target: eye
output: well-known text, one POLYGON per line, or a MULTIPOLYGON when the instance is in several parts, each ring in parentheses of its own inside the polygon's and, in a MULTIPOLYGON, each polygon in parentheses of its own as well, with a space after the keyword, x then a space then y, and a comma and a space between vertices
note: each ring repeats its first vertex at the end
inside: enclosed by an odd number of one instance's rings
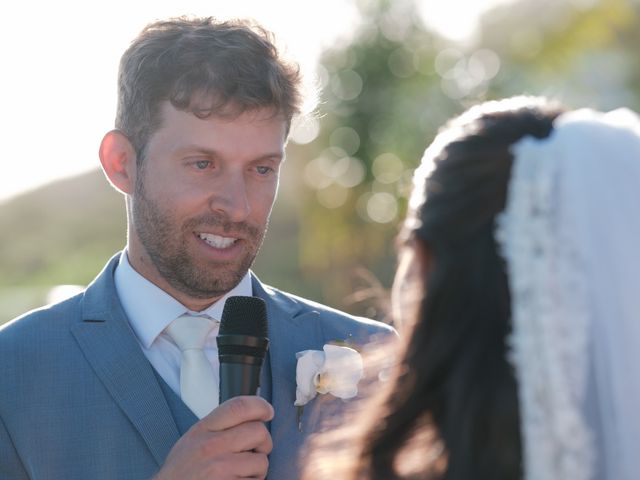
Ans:
POLYGON ((272 172, 274 171, 274 169, 270 167, 266 166, 258 166, 257 168, 256 166, 256 171, 261 175, 267 175, 272 172))
POLYGON ((211 165, 211 161, 209 160, 199 160, 193 163, 197 170, 204 170, 210 167, 211 165))

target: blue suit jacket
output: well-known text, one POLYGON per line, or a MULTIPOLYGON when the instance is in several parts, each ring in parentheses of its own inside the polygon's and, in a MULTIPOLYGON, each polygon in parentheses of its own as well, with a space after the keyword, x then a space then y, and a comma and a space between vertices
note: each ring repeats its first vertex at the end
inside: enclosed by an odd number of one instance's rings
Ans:
MULTIPOLYGON (((25 479, 148 479, 157 472, 180 435, 152 366, 142 352, 130 327, 115 290, 113 276, 118 259, 116 255, 85 292, 61 303, 29 313, 4 326, 0 332, 0 478, 4 480, 25 479)), ((297 410, 294 406, 296 352, 308 349, 322 350, 323 345, 330 341, 350 339, 356 342, 366 342, 372 334, 388 334, 392 329, 379 323, 351 316, 276 290, 262 284, 253 277, 254 295, 266 300, 269 325, 270 348, 261 379, 261 394, 274 405, 275 416, 269 426, 274 443, 270 459, 269 478, 275 480, 298 479, 297 454, 306 436, 315 429, 314 401, 305 407, 301 431, 298 426, 297 410)))

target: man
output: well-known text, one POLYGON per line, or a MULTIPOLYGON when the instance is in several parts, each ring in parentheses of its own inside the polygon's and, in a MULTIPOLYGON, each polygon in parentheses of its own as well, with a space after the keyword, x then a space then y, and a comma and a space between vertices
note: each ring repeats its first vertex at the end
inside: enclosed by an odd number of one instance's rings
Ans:
POLYGON ((389 327, 349 316, 263 285, 249 270, 261 244, 275 197, 289 126, 301 103, 298 68, 281 60, 266 31, 246 23, 182 18, 150 24, 134 41, 121 60, 116 128, 105 135, 98 154, 109 182, 126 196, 128 225, 127 249, 113 257, 84 293, 56 305, 34 311, 6 325, 0 333, 0 478, 133 479, 265 478, 292 480, 298 477, 297 451, 315 425, 314 401, 305 406, 301 416, 294 405, 296 389, 296 352, 321 349, 332 340, 367 341, 372 334, 389 333, 389 327), (216 334, 225 299, 238 295, 261 297, 266 302, 271 345, 262 371, 260 395, 235 398, 218 406, 213 394, 187 398, 181 387, 181 368, 187 366, 172 330, 178 318, 204 318, 206 364, 218 382, 216 334))

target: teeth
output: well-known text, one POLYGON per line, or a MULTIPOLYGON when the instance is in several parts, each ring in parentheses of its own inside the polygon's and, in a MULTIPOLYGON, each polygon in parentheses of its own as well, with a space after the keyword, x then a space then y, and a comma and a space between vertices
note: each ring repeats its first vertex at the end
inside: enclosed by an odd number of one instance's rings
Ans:
POLYGON ((211 234, 201 233, 197 235, 212 247, 221 249, 230 247, 237 240, 234 238, 224 237, 211 234))

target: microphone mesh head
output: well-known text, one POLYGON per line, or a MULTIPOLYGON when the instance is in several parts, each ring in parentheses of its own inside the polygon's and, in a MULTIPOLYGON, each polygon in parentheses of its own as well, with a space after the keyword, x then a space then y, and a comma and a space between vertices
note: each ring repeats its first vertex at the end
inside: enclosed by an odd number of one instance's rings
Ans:
POLYGON ((268 333, 267 315, 265 302, 260 298, 256 297, 238 296, 234 296, 227 299, 224 306, 219 332, 220 335, 243 335, 257 337, 267 337, 268 333))

